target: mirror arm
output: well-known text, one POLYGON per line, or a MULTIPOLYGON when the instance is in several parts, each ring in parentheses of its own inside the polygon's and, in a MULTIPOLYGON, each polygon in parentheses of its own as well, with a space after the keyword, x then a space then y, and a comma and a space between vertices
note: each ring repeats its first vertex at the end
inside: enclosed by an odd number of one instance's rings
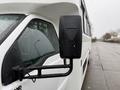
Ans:
MULTIPOLYGON (((40 74, 36 75, 23 77, 23 79, 34 79, 43 78, 47 78, 60 77, 68 76, 72 71, 73 69, 73 59, 70 59, 70 64, 65 66, 66 65, 62 65, 48 66, 43 66, 43 69, 41 66, 41 70, 44 69, 52 69, 65 68, 69 68, 69 70, 65 73, 49 74, 47 74, 41 75, 43 74, 39 75, 40 74)), ((39 67, 39 69, 40 69, 40 68, 39 67)), ((41 71, 40 70, 40 72, 41 72, 41 71)))
POLYGON ((64 65, 67 65, 66 59, 64 57, 64 65))
MULTIPOLYGON (((72 71, 73 69, 73 59, 70 59, 70 63, 69 64, 65 63, 64 63, 64 65, 50 65, 44 66, 30 67, 26 68, 24 67, 14 68, 14 72, 15 70, 18 74, 19 80, 22 81, 24 79, 33 79, 46 78, 60 77, 68 76, 72 71), (68 68, 70 69, 65 73, 61 73, 47 74, 42 74, 42 72, 41 71, 45 69, 60 69, 61 68, 65 68, 63 69, 68 68), (28 72, 33 70, 38 70, 38 74, 36 75, 34 75, 24 76, 24 72, 28 72)), ((64 59, 65 62, 67 62, 65 60, 67 59, 64 59)))

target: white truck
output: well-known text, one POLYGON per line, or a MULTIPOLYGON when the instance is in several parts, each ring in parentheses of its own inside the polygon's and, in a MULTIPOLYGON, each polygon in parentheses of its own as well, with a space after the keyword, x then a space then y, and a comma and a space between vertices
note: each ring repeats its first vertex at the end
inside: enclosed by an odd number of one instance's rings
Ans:
POLYGON ((90 23, 84 0, 1 0, 0 3, 0 90, 81 90, 81 89, 86 72, 88 64, 89 57, 91 46, 91 27, 90 23))

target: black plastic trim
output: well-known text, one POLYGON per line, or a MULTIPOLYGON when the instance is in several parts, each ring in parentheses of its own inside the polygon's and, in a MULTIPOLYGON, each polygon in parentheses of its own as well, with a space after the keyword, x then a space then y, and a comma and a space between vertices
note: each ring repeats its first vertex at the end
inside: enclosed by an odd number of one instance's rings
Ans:
POLYGON ((66 65, 62 64, 64 65, 52 65, 44 66, 30 67, 27 68, 21 67, 18 66, 13 68, 14 71, 18 73, 19 80, 22 81, 24 79, 33 79, 46 78, 60 77, 68 76, 72 71, 73 69, 73 59, 70 59, 70 63, 66 65), (40 72, 44 69, 60 69, 61 68, 65 68, 63 69, 68 68, 70 69, 65 73, 61 73, 47 74, 43 74, 40 72), (38 70, 38 75, 34 75, 24 76, 24 72, 29 71, 31 70, 38 70))

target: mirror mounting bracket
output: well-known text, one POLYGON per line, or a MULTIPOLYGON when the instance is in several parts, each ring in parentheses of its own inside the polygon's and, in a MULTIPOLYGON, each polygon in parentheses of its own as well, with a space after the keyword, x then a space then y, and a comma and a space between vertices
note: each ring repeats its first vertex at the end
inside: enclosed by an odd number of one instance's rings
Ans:
POLYGON ((64 64, 62 65, 53 65, 39 66, 35 66, 24 68, 26 67, 20 67, 18 66, 13 68, 13 69, 18 75, 19 80, 22 81, 24 79, 32 79, 47 78, 62 77, 67 76, 72 72, 73 68, 73 59, 69 59, 70 63, 68 64, 66 63, 66 59, 64 59, 64 64), (47 74, 42 74, 42 70, 53 69, 63 69, 61 68, 66 69, 64 68, 68 69, 66 68, 70 69, 65 73, 61 73, 47 74), (36 75, 31 75, 25 76, 25 72, 29 72, 33 70, 37 70, 38 72, 38 74, 36 75))

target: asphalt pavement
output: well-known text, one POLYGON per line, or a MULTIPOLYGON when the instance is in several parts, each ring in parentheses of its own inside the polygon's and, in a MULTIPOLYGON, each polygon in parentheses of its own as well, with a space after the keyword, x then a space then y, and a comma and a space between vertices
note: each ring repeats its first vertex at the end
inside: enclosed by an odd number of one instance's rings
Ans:
POLYGON ((89 64, 85 79, 83 85, 82 90, 120 90, 120 44, 114 43, 97 42, 92 44, 92 49, 90 59, 90 64, 89 64))

